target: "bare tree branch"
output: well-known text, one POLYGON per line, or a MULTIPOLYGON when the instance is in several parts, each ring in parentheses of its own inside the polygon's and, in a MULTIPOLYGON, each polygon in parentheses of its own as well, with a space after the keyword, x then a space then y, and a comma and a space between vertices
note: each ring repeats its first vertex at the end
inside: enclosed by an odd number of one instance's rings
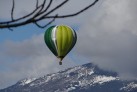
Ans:
MULTIPOLYGON (((11 21, 6 21, 6 22, 0 22, 0 24, 10 24, 11 23, 17 22, 23 19, 23 20, 31 16, 31 15, 33 15, 37 10, 41 8, 41 5, 37 8, 33 10, 32 12, 22 17, 21 18, 15 19, 13 21, 12 20, 11 21)), ((1 26, 1 25, 0 25, 1 26)), ((1 27, 0 28, 1 28, 1 27)))
POLYGON ((39 24, 36 22, 33 23, 40 28, 44 28, 51 24, 51 23, 55 21, 55 18, 52 19, 52 20, 45 25, 43 26, 39 24))
MULTIPOLYGON (((85 11, 96 4, 98 1, 99 0, 95 0, 95 2, 94 2, 83 9, 73 14, 64 15, 58 16, 57 15, 56 18, 61 18, 72 17, 77 15, 85 11)), ((47 16, 44 18, 54 18, 55 16, 47 16)))
POLYGON ((11 1, 13 2, 11 13, 11 17, 12 21, 14 21, 14 17, 13 16, 15 4, 15 0, 11 1))
POLYGON ((47 0, 44 0, 41 6, 41 8, 37 13, 37 15, 36 13, 34 17, 36 17, 43 9, 45 5, 46 1, 47 0))
POLYGON ((37 0, 36 1, 36 8, 38 8, 39 1, 37 0))
POLYGON ((12 31, 14 30, 8 27, 9 30, 12 31))
POLYGON ((39 14, 39 15, 44 13, 48 10, 51 5, 53 0, 50 0, 49 4, 48 5, 45 9, 45 10, 40 13, 39 14))
MULTIPOLYGON (((65 0, 65 1, 58 5, 50 11, 45 14, 46 15, 41 16, 38 20, 40 20, 44 18, 46 16, 50 14, 56 10, 61 7, 70 0, 65 0)), ((54 17, 55 17, 55 16, 54 15, 54 17)))
POLYGON ((46 1, 48 0, 44 0, 42 4, 39 5, 39 1, 37 0, 36 1, 36 7, 33 11, 26 15, 25 15, 22 17, 15 19, 14 18, 14 14, 15 10, 14 12, 15 6, 15 0, 13 0, 13 3, 11 11, 11 20, 2 22, 0 20, 0 28, 7 28, 11 30, 11 28, 15 27, 19 27, 25 25, 33 23, 39 27, 41 28, 45 28, 46 27, 55 21, 55 19, 59 18, 63 18, 72 17, 78 15, 87 10, 91 7, 95 5, 99 0, 95 0, 90 4, 84 8, 75 13, 71 14, 63 15, 59 15, 57 14, 53 16, 49 16, 50 14, 55 12, 58 8, 59 9, 66 4, 69 0, 65 0, 60 3, 60 4, 49 10, 49 8, 50 8, 53 2, 53 0, 50 0, 48 4, 45 3, 47 3, 46 1), (42 27, 39 23, 38 25, 38 22, 45 19, 51 19, 51 21, 46 24, 43 26, 42 27), (47 12, 48 9, 49 11, 47 12))
POLYGON ((51 21, 46 24, 47 25, 42 26, 36 22, 33 23, 35 24, 40 28, 45 28, 46 27, 55 21, 56 17, 57 16, 59 15, 56 15, 51 21))

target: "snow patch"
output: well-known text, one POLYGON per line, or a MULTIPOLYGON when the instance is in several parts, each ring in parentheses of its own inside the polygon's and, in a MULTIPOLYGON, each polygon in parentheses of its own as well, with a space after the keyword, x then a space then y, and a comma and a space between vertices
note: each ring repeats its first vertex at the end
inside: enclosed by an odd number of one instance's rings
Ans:
POLYGON ((25 79, 19 82, 21 83, 18 85, 25 85, 30 83, 35 80, 37 79, 35 78, 29 78, 25 79))
POLYGON ((47 76, 47 80, 46 78, 45 82, 49 82, 47 81, 51 80, 51 76, 47 76))
POLYGON ((107 76, 96 76, 93 80, 93 84, 99 83, 100 84, 111 81, 116 80, 117 80, 117 77, 107 76))
MULTIPOLYGON (((45 76, 47 77, 43 77, 42 80, 38 81, 36 82, 38 83, 33 84, 32 82, 30 85, 30 86, 34 86, 41 85, 49 81, 50 81, 52 76, 45 76)), ((54 75, 53 74, 53 76, 54 76, 54 75)))
POLYGON ((77 70, 81 69, 81 67, 79 66, 77 67, 75 67, 70 69, 65 73, 69 73, 68 74, 77 70))
POLYGON ((79 79, 80 77, 86 75, 83 73, 79 73, 78 76, 79 79))
POLYGON ((73 89, 77 89, 75 87, 71 87, 67 89, 67 92, 70 91, 75 90, 73 89))
POLYGON ((89 73, 88 71, 88 75, 92 75, 94 72, 92 69, 89 73))
POLYGON ((136 84, 133 82, 132 82, 128 84, 120 89, 120 90, 131 91, 133 89, 137 88, 137 84, 136 84))

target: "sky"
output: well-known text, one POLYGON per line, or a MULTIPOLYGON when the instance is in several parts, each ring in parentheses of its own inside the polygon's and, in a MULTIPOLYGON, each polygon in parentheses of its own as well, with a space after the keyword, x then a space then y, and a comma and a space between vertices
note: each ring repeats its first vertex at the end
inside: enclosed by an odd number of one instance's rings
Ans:
MULTIPOLYGON (((69 67, 80 65, 91 62, 97 65, 102 69, 109 71, 114 71, 118 73, 121 79, 128 80, 136 79, 137 77, 137 18, 137 11, 136 0, 100 0, 94 7, 79 15, 75 17, 64 19, 57 19, 52 25, 66 24, 72 27, 76 30, 78 38, 76 45, 68 55, 64 58, 62 67, 58 65, 58 60, 50 51, 46 46, 44 42, 44 33, 47 28, 41 29, 36 26, 32 24, 24 26, 18 28, 14 28, 12 32, 6 29, 0 29, 0 85, 0 89, 11 85, 24 78, 33 77, 38 77, 43 76, 47 74, 59 71, 69 67)), ((80 9, 89 4, 90 0, 74 0, 70 0, 69 3, 64 6, 53 14, 59 13, 60 14, 67 14, 72 13, 80 9)), ((22 16, 28 13, 33 9, 35 4, 35 0, 21 0, 23 1, 16 0, 16 12, 14 15, 15 18, 22 16)), ((0 20, 8 20, 10 16, 9 15, 11 7, 11 0, 0 0, 0 7, 0 20)), ((51 8, 58 4, 62 0, 55 0, 51 8)), ((46 21, 42 21, 41 24, 48 22, 46 21)))

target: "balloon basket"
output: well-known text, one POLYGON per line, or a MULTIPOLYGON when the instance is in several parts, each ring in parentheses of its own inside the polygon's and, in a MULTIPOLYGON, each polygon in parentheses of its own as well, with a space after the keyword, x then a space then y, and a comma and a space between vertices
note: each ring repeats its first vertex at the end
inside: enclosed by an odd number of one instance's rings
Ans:
POLYGON ((62 62, 59 62, 59 65, 62 65, 62 62))

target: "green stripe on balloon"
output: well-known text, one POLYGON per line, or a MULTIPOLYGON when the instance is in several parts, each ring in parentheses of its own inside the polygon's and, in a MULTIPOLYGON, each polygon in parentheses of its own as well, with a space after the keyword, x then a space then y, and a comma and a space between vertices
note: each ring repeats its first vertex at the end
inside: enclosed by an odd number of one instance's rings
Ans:
POLYGON ((73 41, 71 46, 68 51, 66 55, 68 54, 75 45, 77 40, 77 36, 75 31, 73 30, 75 29, 72 29, 73 33, 73 41))
POLYGON ((52 31, 55 26, 52 26, 46 30, 44 37, 45 43, 46 43, 48 47, 52 52, 55 56, 58 56, 56 50, 54 43, 52 40, 51 35, 52 31))
POLYGON ((66 55, 69 51, 72 45, 73 39, 73 35, 72 30, 68 27, 66 27, 67 32, 68 34, 67 33, 68 42, 65 54, 66 55))
POLYGON ((62 56, 62 45, 61 47, 62 41, 62 30, 61 26, 57 26, 57 31, 56 35, 57 39, 57 48, 58 56, 62 56))
POLYGON ((64 30, 67 30, 66 27, 63 27, 62 31, 63 29, 62 34, 62 44, 63 50, 62 48, 63 52, 63 56, 64 55, 66 54, 66 50, 68 45, 67 36, 67 31, 64 30))

